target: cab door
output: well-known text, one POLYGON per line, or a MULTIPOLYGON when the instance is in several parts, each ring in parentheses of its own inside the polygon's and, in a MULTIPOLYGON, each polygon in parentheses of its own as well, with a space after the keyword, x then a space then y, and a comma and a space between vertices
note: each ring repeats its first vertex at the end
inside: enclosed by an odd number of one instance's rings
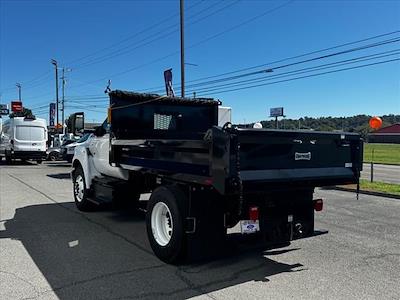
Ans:
POLYGON ((93 159, 93 164, 96 170, 100 173, 104 175, 118 178, 123 179, 128 179, 128 171, 117 167, 112 167, 109 162, 109 136, 110 138, 109 129, 109 125, 106 121, 101 125, 102 129, 96 130, 96 134, 91 140, 89 145, 89 149, 92 155, 93 159))

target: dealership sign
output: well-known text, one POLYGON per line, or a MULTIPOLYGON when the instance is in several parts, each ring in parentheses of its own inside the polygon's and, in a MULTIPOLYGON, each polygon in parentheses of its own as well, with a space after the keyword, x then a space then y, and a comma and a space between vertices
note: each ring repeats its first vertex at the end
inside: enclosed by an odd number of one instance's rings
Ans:
POLYGON ((23 110, 23 106, 21 101, 12 101, 11 104, 11 108, 12 112, 16 113, 17 112, 22 112, 23 110))
POLYGON ((8 105, 6 104, 0 104, 0 115, 8 115, 9 113, 8 105))
POLYGON ((270 111, 270 117, 280 117, 284 115, 283 112, 283 107, 279 107, 275 108, 271 108, 270 111))

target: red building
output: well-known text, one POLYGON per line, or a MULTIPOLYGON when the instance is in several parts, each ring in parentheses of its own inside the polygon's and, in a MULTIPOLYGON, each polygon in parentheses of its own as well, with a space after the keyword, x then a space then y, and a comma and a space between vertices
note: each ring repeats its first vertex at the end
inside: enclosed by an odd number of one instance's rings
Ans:
POLYGON ((380 129, 373 132, 368 135, 368 141, 371 143, 393 143, 400 144, 400 123, 396 123, 396 124, 391 125, 380 129))

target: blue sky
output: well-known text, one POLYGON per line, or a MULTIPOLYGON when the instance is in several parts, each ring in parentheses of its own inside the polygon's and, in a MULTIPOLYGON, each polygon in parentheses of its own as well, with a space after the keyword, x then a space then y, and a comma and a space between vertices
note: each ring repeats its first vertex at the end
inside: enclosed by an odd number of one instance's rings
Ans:
MULTIPOLYGON (((33 112, 42 117, 48 117, 46 105, 55 98, 54 68, 50 63, 51 58, 57 59, 60 67, 68 67, 66 90, 66 114, 84 109, 87 121, 101 121, 105 116, 106 99, 87 97, 103 97, 107 79, 112 79, 112 89, 139 90, 163 86, 163 70, 173 68, 175 86, 179 85, 180 78, 179 37, 179 1, 80 1, 76 0, 64 1, 0 1, 0 82, 1 102, 6 103, 17 98, 16 82, 22 83, 22 98, 25 106, 35 108, 33 112)), ((258 65, 382 34, 400 30, 400 1, 231 1, 185 0, 186 74, 186 80, 189 81, 258 65)), ((225 93, 202 92, 222 100, 224 105, 233 107, 234 122, 250 122, 267 119, 271 107, 284 106, 287 118, 306 116, 348 116, 358 114, 380 115, 400 112, 400 62, 396 61, 363 68, 225 93)), ((304 64, 275 70, 270 74, 277 76, 281 73, 393 50, 400 49, 400 41, 389 44, 304 64)), ((272 65, 271 68, 285 64, 392 38, 400 37, 399 33, 378 39, 272 65)), ((342 68, 399 58, 400 54, 347 66, 342 68)), ((244 80, 258 77, 245 77, 244 80)))

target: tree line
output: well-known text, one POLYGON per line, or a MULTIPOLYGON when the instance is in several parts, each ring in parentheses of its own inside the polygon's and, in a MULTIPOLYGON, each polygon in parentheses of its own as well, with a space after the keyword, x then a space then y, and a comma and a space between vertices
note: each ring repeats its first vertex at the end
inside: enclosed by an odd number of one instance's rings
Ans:
MULTIPOLYGON (((309 117, 303 117, 299 119, 291 119, 281 118, 278 122, 278 129, 286 129, 293 130, 304 129, 320 131, 330 131, 341 130, 349 132, 356 132, 361 134, 365 138, 367 134, 373 131, 369 126, 369 121, 372 116, 368 115, 355 115, 357 116, 345 117, 321 117, 317 118, 309 117)), ((400 123, 400 115, 389 114, 389 115, 380 116, 383 122, 382 128, 396 123, 400 123)), ((276 128, 275 120, 265 120, 261 122, 263 128, 274 129, 276 128)), ((254 123, 246 125, 252 127, 254 123)))

